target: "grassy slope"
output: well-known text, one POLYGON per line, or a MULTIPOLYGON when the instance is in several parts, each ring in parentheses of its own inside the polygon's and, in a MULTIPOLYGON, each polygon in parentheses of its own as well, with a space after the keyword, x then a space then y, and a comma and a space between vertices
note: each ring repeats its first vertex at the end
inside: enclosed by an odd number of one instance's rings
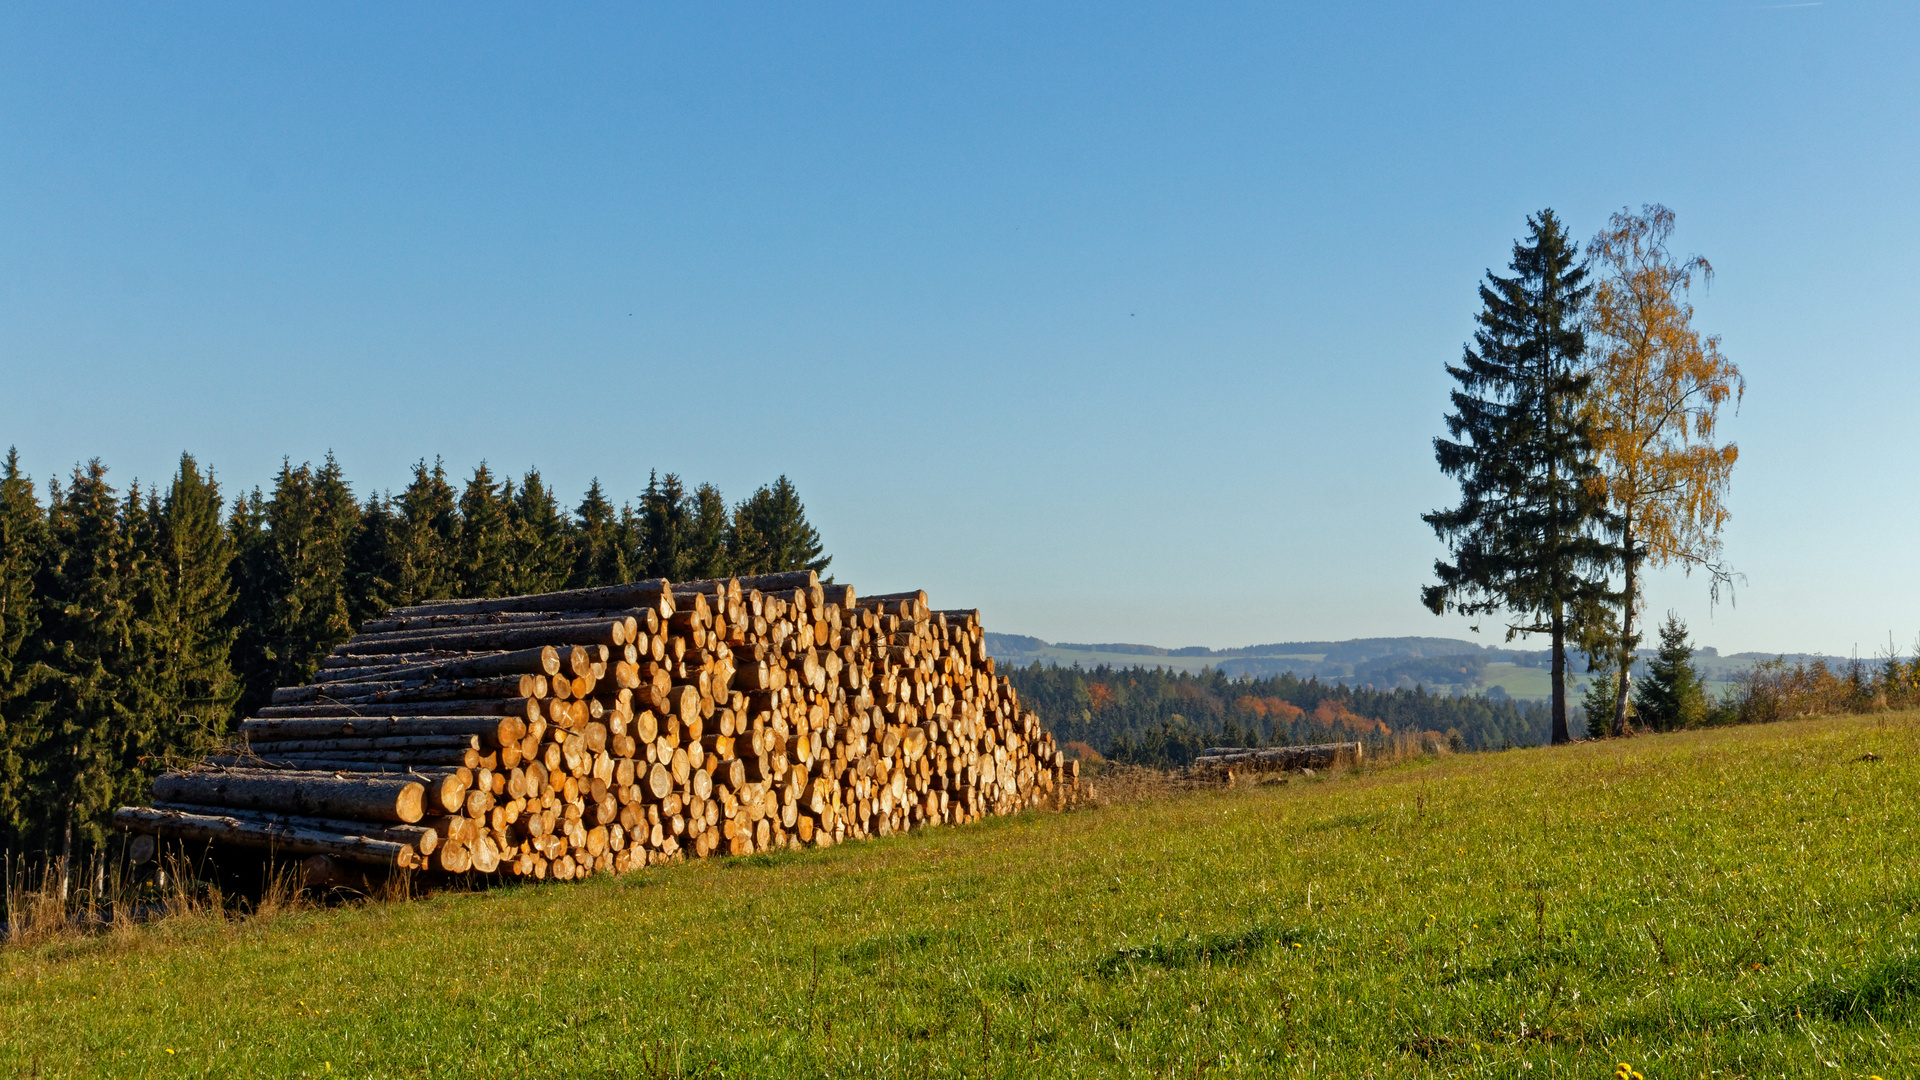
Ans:
POLYGON ((0 1072, 43 1075, 823 1075, 1517 1075, 1605 1077, 1624 1059, 1655 1080, 1669 1076, 1912 1076, 1920 1062, 1920 897, 1912 810, 1920 795, 1920 715, 1834 719, 1411 763, 1363 777, 1322 778, 940 831, 812 853, 680 866, 616 881, 443 895, 425 902, 291 914, 240 925, 182 919, 107 939, 0 952, 0 1072))

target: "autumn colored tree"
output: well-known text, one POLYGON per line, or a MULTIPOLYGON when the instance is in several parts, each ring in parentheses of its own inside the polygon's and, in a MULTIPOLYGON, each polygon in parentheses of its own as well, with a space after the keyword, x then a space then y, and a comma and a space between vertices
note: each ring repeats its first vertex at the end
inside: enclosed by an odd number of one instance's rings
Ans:
POLYGON ((1637 623, 1644 568, 1679 564, 1689 574, 1698 569, 1708 574, 1715 596, 1731 577, 1720 561, 1720 532, 1729 515, 1723 499, 1739 451, 1734 443, 1715 444, 1720 407, 1731 401, 1737 406, 1746 388, 1738 368, 1719 352, 1719 337, 1702 337, 1692 324, 1693 310, 1686 298, 1696 275, 1706 284, 1713 270, 1704 257, 1676 258, 1667 247, 1676 221, 1671 209, 1653 204, 1637 215, 1622 209, 1592 241, 1588 254, 1601 272, 1588 313, 1594 380, 1585 408, 1600 469, 1592 481, 1608 501, 1617 524, 1617 557, 1624 577, 1616 618, 1601 639, 1608 651, 1614 692, 1602 699, 1613 706, 1612 732, 1629 732, 1629 674, 1640 633, 1637 623))
POLYGON ((1588 609, 1606 592, 1611 553, 1604 539, 1605 500, 1596 485, 1590 418, 1581 404, 1593 379, 1584 362, 1583 306, 1591 290, 1576 248, 1550 209, 1528 219, 1531 236, 1513 247, 1512 278, 1486 273, 1477 331, 1460 364, 1446 368, 1458 383, 1446 421, 1449 437, 1433 440, 1439 466, 1462 488, 1460 505, 1422 515, 1453 556, 1434 565, 1438 582, 1421 590, 1423 603, 1436 614, 1451 610, 1470 616, 1506 610, 1509 635, 1548 633, 1552 666, 1551 739, 1556 744, 1570 741, 1565 671, 1570 611, 1588 609))

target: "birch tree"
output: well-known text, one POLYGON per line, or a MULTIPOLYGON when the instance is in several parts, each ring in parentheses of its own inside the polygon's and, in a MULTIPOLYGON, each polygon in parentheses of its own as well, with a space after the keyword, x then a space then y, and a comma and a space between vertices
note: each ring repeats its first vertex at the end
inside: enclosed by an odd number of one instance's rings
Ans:
POLYGON ((1589 244, 1588 255, 1599 275, 1589 309, 1588 336, 1594 379, 1586 404, 1600 471, 1594 482, 1603 491, 1618 524, 1618 559, 1624 578, 1617 625, 1603 637, 1611 648, 1616 686, 1611 732, 1627 732, 1630 668, 1640 637, 1638 619, 1645 568, 1678 565, 1688 574, 1698 570, 1709 576, 1715 599, 1732 578, 1721 561, 1720 532, 1729 516, 1723 500, 1739 450, 1733 442, 1715 443, 1721 406, 1741 401, 1746 386, 1738 368, 1721 354, 1719 336, 1702 337, 1693 325, 1693 309, 1687 298, 1696 277, 1706 286, 1714 272, 1704 257, 1676 258, 1667 247, 1676 221, 1669 208, 1652 204, 1636 215, 1623 208, 1589 244))

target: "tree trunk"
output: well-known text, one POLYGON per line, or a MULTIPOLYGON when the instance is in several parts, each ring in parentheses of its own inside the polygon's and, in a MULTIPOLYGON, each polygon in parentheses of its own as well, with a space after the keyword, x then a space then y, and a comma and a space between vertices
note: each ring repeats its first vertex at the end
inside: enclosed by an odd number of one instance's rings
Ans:
POLYGON ((346 837, 356 836, 416 847, 421 855, 431 855, 441 835, 425 825, 379 825, 371 822, 279 814, 265 811, 228 809, 210 815, 205 807, 156 801, 151 809, 204 816, 216 816, 255 824, 268 825, 346 837))
POLYGON ((355 638, 335 648, 335 656, 398 654, 427 651, 438 652, 467 649, 516 650, 547 645, 597 645, 619 646, 625 644, 624 622, 611 619, 556 623, 550 626, 517 626, 497 629, 449 630, 414 636, 388 637, 382 636, 355 638))
POLYGON ((517 716, 486 715, 445 717, 353 717, 286 719, 250 719, 242 722, 240 736, 250 744, 271 753, 271 748, 261 745, 280 741, 362 737, 368 738, 422 736, 478 736, 484 748, 521 740, 528 731, 528 722, 517 716))
POLYGON ((1625 509, 1625 525, 1623 531, 1623 549, 1624 585, 1613 730, 1615 734, 1624 736, 1631 733, 1628 727, 1628 697, 1631 681, 1630 673, 1633 660, 1634 635, 1632 629, 1636 612, 1637 587, 1636 560, 1633 543, 1633 508, 1630 503, 1625 509))
POLYGON ((325 854, 380 866, 414 866, 418 861, 417 846, 356 835, 339 835, 302 828, 246 820, 213 812, 192 813, 143 807, 122 807, 114 813, 114 825, 128 831, 145 832, 188 840, 214 841, 241 846, 270 849, 291 854, 325 854))
POLYGON ((1552 743, 1556 745, 1565 744, 1571 741, 1567 715, 1565 630, 1564 605, 1557 594, 1553 601, 1551 632, 1552 694, 1552 743))
POLYGON ((361 706, 350 704, 322 704, 260 707, 255 716, 261 719, 285 719, 341 717, 365 718, 380 717, 466 717, 499 716, 518 717, 527 722, 543 714, 542 699, 516 697, 432 702, 384 703, 361 706))
POLYGON ((435 615, 481 614, 491 612, 513 612, 603 610, 638 608, 657 608, 663 618, 671 613, 671 586, 663 578, 611 586, 495 599, 441 601, 394 609, 387 614, 390 619, 435 615))
POLYGON ((198 772, 164 774, 153 782, 154 799, 162 801, 313 816, 354 818, 376 821, 418 822, 423 815, 424 785, 405 779, 327 777, 312 775, 282 777, 252 773, 198 772))

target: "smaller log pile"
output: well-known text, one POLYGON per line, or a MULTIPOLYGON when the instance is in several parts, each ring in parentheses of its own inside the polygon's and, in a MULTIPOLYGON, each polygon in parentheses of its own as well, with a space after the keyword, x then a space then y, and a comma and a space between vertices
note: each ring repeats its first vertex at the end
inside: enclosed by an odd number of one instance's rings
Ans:
POLYGON ((1358 764, 1364 754, 1364 745, 1358 741, 1325 744, 1264 748, 1210 747, 1195 757, 1190 768, 1196 775, 1224 777, 1234 771, 1252 772, 1289 772, 1305 769, 1325 769, 1340 763, 1358 764))
POLYGON ((241 728, 242 745, 154 781, 152 806, 119 809, 115 823, 128 831, 391 867, 563 880, 686 858, 842 842, 932 824, 955 824, 1074 799, 1078 774, 987 656, 977 611, 932 611, 923 591, 866 597, 803 573, 673 584, 662 580, 531 596, 438 602, 394 609, 333 650, 310 685, 283 688, 241 728))

